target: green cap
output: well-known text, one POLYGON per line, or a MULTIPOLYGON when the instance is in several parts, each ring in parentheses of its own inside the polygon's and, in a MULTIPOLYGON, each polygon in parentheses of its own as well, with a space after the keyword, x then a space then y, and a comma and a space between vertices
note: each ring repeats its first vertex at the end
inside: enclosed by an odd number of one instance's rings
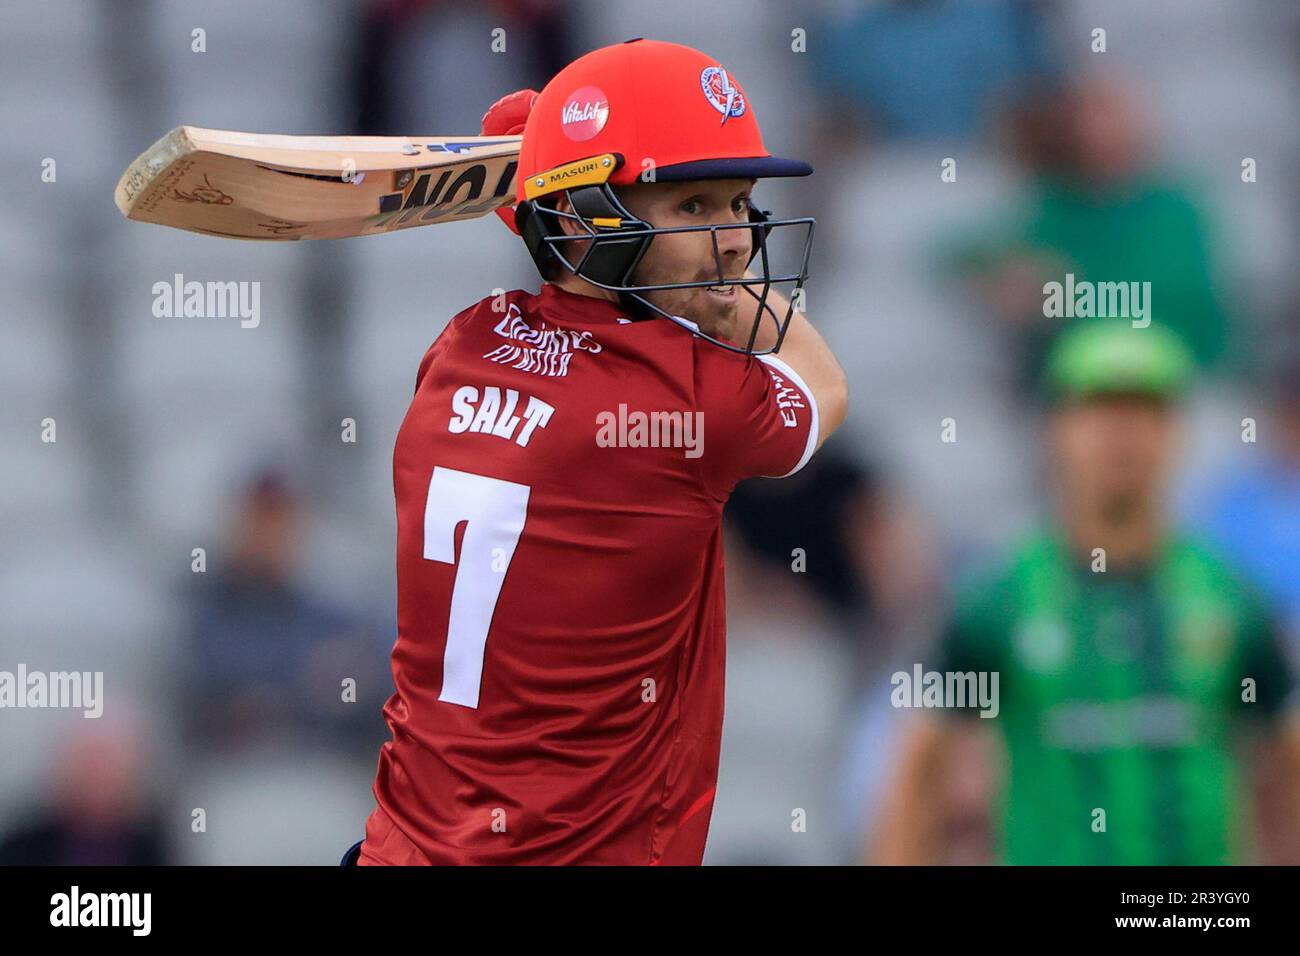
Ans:
POLYGON ((1138 393, 1173 399, 1185 392, 1194 378, 1195 362, 1189 350, 1177 335, 1161 326, 1134 327, 1125 320, 1097 318, 1085 321, 1063 332, 1053 345, 1046 361, 1045 386, 1053 399, 1077 398, 1095 394, 1138 393))

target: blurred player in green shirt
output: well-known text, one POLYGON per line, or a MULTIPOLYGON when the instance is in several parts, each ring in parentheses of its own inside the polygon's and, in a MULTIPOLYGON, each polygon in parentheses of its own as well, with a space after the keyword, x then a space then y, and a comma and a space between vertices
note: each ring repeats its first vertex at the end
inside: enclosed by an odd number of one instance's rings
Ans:
POLYGON ((1176 337, 1157 325, 1139 329, 1121 321, 1099 320, 1063 334, 1049 357, 1046 378, 1053 404, 1048 428, 1059 521, 1025 539, 991 578, 963 589, 936 658, 925 662, 927 671, 999 673, 997 716, 984 720, 974 708, 920 712, 914 718, 870 851, 874 862, 919 863, 943 860, 947 784, 957 755, 975 753, 982 733, 997 732, 1004 754, 992 810, 998 860, 1013 864, 1214 864, 1258 861, 1300 863, 1297 849, 1300 740, 1292 684, 1269 613, 1251 587, 1207 547, 1165 523, 1166 490, 1175 462, 1178 437, 1177 401, 1192 379, 1193 359, 1176 337))

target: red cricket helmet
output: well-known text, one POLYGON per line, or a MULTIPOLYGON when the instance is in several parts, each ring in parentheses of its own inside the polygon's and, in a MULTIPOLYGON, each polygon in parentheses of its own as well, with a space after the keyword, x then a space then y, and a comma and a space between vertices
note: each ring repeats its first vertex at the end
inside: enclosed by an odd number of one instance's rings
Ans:
POLYGON ((753 353, 753 343, 765 310, 777 323, 777 350, 794 308, 780 321, 766 304, 767 290, 776 282, 791 282, 795 291, 806 282, 814 219, 771 220, 769 213, 750 206, 749 222, 659 229, 629 213, 610 187, 638 182, 809 176, 813 168, 802 161, 772 157, 764 146, 752 104, 734 76, 718 62, 698 50, 678 44, 638 38, 587 53, 560 71, 531 102, 521 144, 516 189, 515 223, 543 277, 557 264, 599 287, 618 292, 626 310, 641 317, 657 313, 728 349, 753 353), (736 284, 760 302, 749 344, 742 348, 703 333, 693 324, 656 307, 642 293, 653 290, 736 284), (718 280, 649 285, 632 284, 632 273, 657 233, 712 230, 718 280), (755 241, 749 264, 761 254, 763 276, 752 278, 726 278, 717 249, 717 229, 753 228, 755 241), (801 264, 787 275, 771 275, 766 241, 775 227, 806 229, 801 264), (575 240, 589 243, 579 262, 572 262, 562 248, 575 240), (573 212, 560 212, 552 207, 559 194, 567 195, 573 212), (565 233, 559 222, 566 218, 580 225, 580 235, 565 233), (760 296, 750 286, 763 286, 760 296))
POLYGON ((657 181, 805 176, 814 172, 808 163, 771 156, 764 146, 755 112, 735 77, 715 60, 688 46, 639 38, 592 51, 571 63, 553 78, 531 105, 521 144, 516 197, 519 202, 535 198, 552 183, 527 188, 547 172, 588 157, 610 153, 622 156, 625 162, 605 180, 612 184, 633 184, 652 162, 657 181))

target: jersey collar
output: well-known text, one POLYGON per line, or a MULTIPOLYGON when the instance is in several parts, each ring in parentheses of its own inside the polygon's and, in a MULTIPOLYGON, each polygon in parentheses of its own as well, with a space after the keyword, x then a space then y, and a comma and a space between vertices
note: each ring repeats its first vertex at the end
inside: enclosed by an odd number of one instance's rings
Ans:
POLYGON ((628 320, 628 316, 618 303, 569 291, 551 282, 544 282, 538 296, 541 310, 553 321, 564 319, 571 321, 576 318, 585 321, 596 321, 608 324, 617 323, 619 319, 628 320))

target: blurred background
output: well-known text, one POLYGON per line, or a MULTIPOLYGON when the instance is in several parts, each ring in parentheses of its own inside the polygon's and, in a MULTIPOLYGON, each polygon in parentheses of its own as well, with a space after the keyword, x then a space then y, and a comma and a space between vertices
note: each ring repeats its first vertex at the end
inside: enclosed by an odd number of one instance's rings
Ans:
MULTIPOLYGON (((1300 386, 1296 384, 1300 8, 1287 0, 867 2, 501 0, 473 3, 408 0, 47 0, 0 11, 0 156, 14 188, 0 191, 0 669, 104 671, 104 717, 54 710, 0 710, 0 861, 332 864, 362 833, 383 725, 394 622, 392 447, 423 353, 451 316, 497 289, 539 286, 525 248, 495 218, 355 240, 273 244, 231 242, 125 222, 111 196, 128 161, 177 124, 297 134, 472 134, 494 99, 545 80, 578 54, 637 35, 685 43, 715 55, 744 85, 772 153, 808 159, 818 171, 809 180, 760 182, 755 201, 778 214, 818 218, 806 307, 849 373, 853 404, 845 428, 796 479, 744 483, 728 509, 729 663, 722 768, 706 863, 838 864, 865 861, 911 715, 890 706, 888 673, 927 658, 961 577, 991 567, 1052 508, 1035 383, 1043 352, 1062 324, 1042 317, 1042 282, 1062 274, 1151 282, 1162 320, 1185 337, 1201 368, 1170 510, 1217 542, 1268 597, 1295 656, 1300 640, 1300 386), (152 286, 179 273, 187 279, 260 282, 262 321, 154 317, 152 286), (1259 443, 1242 443, 1242 418, 1261 421, 1259 443), (957 421, 958 441, 940 440, 947 418, 957 421)), ((944 861, 994 862, 975 796, 989 788, 984 763, 949 780, 959 811, 944 861)))

